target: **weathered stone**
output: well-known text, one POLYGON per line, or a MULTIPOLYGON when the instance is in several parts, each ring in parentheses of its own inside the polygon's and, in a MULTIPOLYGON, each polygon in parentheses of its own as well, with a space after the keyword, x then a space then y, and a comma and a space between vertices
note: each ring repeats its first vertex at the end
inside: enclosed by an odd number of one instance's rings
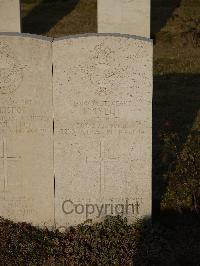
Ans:
POLYGON ((139 36, 150 37, 150 7, 151 5, 150 0, 98 0, 98 33, 122 33, 135 35, 139 36))
POLYGON ((21 32, 21 25, 20 6, 20 1, 18 0, 0 0, 0 32, 21 32))
POLYGON ((138 218, 151 215, 151 203, 152 133, 152 43, 147 39, 113 35, 93 35, 91 36, 82 36, 57 40, 53 44, 53 56, 54 72, 53 85, 54 89, 55 129, 54 152, 55 171, 56 181, 55 218, 57 227, 69 225, 75 225, 89 219, 96 221, 103 219, 106 215, 123 213, 131 222, 138 218))
POLYGON ((51 42, 46 39, 42 39, 20 35, 5 35, 1 34, 0 37, 0 198, 1 202, 0 207, 0 216, 16 221, 33 223, 33 225, 52 226, 54 221, 54 189, 53 166, 53 143, 52 110, 52 57, 51 42))

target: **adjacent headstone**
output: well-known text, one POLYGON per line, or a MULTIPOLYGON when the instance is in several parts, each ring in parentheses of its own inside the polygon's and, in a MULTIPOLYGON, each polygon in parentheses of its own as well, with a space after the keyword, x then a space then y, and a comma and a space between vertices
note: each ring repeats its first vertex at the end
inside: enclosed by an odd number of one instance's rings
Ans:
POLYGON ((98 33, 122 33, 135 35, 139 36, 143 36, 149 38, 150 36, 150 7, 151 3, 150 0, 98 0, 98 33))
POLYGON ((21 32, 21 25, 20 6, 20 1, 18 0, 0 0, 0 32, 21 32))
POLYGON ((54 221, 54 187, 53 164, 53 138, 52 115, 52 57, 51 42, 46 39, 35 38, 31 36, 27 37, 20 35, 11 36, 0 34, 0 202, 0 216, 16 221, 25 222, 29 222, 34 225, 47 226, 52 226, 54 221))
POLYGON ((55 209, 55 218, 57 227, 76 225, 90 219, 94 221, 100 221, 107 215, 119 215, 126 216, 131 223, 135 219, 151 215, 151 196, 152 190, 151 185, 152 151, 152 43, 148 39, 123 36, 101 35, 93 35, 55 40, 53 44, 53 53, 54 75, 53 79, 54 95, 55 122, 54 157, 56 182, 55 209))

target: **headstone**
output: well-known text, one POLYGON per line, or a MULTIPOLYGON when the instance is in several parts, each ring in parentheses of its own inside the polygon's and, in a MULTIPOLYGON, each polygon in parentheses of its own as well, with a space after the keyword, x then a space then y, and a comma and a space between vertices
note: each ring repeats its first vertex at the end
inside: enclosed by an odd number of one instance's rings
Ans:
POLYGON ((20 7, 20 1, 18 0, 0 0, 0 32, 21 32, 21 26, 20 7))
POLYGON ((54 221, 54 188, 53 165, 53 138, 52 115, 52 59, 51 42, 47 39, 41 39, 17 34, 13 36, 0 34, 0 202, 0 216, 16 221, 33 223, 33 225, 52 226, 54 221))
POLYGON ((150 0, 98 0, 98 33, 121 33, 147 37, 148 39, 150 36, 150 4, 151 6, 150 0))
POLYGON ((57 40, 53 44, 53 58, 54 70, 53 85, 54 89, 55 131, 54 148, 55 154, 54 158, 56 182, 55 209, 55 218, 57 227, 76 225, 90 219, 94 221, 101 221, 107 215, 118 215, 126 216, 130 223, 141 217, 149 217, 151 213, 151 201, 152 135, 152 43, 148 39, 105 34, 101 35, 82 36, 57 40))

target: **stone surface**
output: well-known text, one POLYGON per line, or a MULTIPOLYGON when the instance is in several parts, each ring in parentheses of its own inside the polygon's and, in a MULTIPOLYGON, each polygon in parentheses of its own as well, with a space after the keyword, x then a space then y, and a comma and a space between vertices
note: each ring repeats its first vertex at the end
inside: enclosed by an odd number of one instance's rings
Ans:
POLYGON ((18 0, 0 0, 0 32, 21 32, 21 25, 20 6, 20 1, 18 0))
POLYGON ((146 37, 150 37, 150 7, 151 5, 150 0, 98 0, 98 33, 120 33, 129 34, 146 37))
POLYGON ((1 34, 0 37, 0 198, 1 202, 0 207, 0 216, 16 221, 33 223, 33 225, 52 226, 54 221, 54 189, 53 166, 53 143, 52 110, 52 57, 51 42, 48 40, 20 35, 11 36, 1 34))
POLYGON ((54 75, 53 81, 54 93, 55 124, 54 157, 55 164, 56 188, 55 212, 56 226, 60 227, 68 225, 75 225, 89 219, 96 221, 101 220, 107 215, 114 215, 122 213, 131 222, 138 218, 151 215, 151 196, 152 190, 151 185, 152 151, 152 43, 146 39, 138 39, 122 36, 93 35, 88 37, 82 36, 57 40, 53 44, 53 53, 54 75))

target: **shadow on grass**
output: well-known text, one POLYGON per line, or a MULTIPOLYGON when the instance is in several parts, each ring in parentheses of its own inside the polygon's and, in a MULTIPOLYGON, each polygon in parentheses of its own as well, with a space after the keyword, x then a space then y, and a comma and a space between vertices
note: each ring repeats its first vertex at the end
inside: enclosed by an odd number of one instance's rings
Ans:
POLYGON ((65 16, 71 13, 72 10, 75 9, 80 0, 58 0, 54 1, 50 0, 42 0, 35 8, 22 19, 22 31, 24 32, 36 34, 44 34, 48 32, 52 27, 56 25, 58 21, 59 21, 65 16))
POLYGON ((186 210, 181 214, 172 210, 167 210, 161 212, 157 219, 154 219, 152 225, 150 221, 142 221, 139 228, 139 235, 137 245, 137 251, 135 256, 133 260, 134 261, 133 265, 136 266, 146 265, 147 266, 172 266, 170 265, 177 266, 195 266, 199 265, 200 241, 199 243, 200 235, 200 221, 198 216, 190 211, 186 210))
POLYGON ((156 34, 157 33, 164 27, 167 21, 172 15, 175 9, 180 5, 181 1, 182 0, 170 0, 166 1, 160 0, 151 0, 151 38, 154 39, 156 34))
POLYGON ((171 163, 176 160, 176 154, 173 153, 173 149, 166 144, 172 136, 176 136, 174 140, 173 140, 178 152, 182 151, 182 146, 186 141, 188 136, 191 132, 194 122, 197 117, 198 110, 200 109, 200 93, 199 89, 200 79, 200 74, 172 74, 170 75, 166 75, 154 76, 154 88, 153 111, 153 205, 154 213, 158 213, 160 208, 160 201, 165 192, 167 184, 165 183, 163 175, 166 174, 171 163))
MULTIPOLYGON (((86 1, 78 0, 42 0, 35 8, 22 19, 22 28, 23 32, 33 33, 38 34, 45 34, 53 27, 64 17, 70 14, 72 10, 74 10, 79 2, 82 2, 82 7, 79 12, 84 12, 84 6, 86 5, 86 1)), ((168 19, 172 14, 175 9, 180 5, 181 0, 170 0, 165 3, 161 0, 151 0, 151 37, 154 38, 156 33, 160 31, 163 26, 165 25, 168 19)), ((88 24, 88 20, 84 23, 83 19, 78 18, 74 17, 73 19, 69 21, 69 25, 67 24, 63 27, 67 27, 62 32, 66 31, 66 35, 68 35, 68 27, 72 26, 73 20, 76 24, 76 29, 73 30, 73 34, 83 33, 87 33, 88 28, 84 29, 85 25, 83 24, 88 24)), ((90 25, 90 32, 97 32, 97 26, 94 17, 93 19, 94 25, 90 25)), ((92 7, 90 15, 93 17, 95 16, 97 21, 97 9, 95 12, 92 7)), ((28 1, 23 0, 23 1, 28 3, 28 1)), ((88 13, 85 15, 88 16, 88 13)))
POLYGON ((146 265, 151 266, 164 265, 184 265, 197 266, 199 261, 200 247, 200 225, 196 216, 190 213, 186 213, 183 215, 171 212, 162 213, 159 220, 153 222, 144 220, 132 225, 127 224, 126 221, 119 217, 109 217, 102 223, 93 224, 92 226, 86 225, 81 225, 75 228, 68 228, 65 233, 54 232, 38 229, 30 225, 23 223, 18 224, 5 220, 0 219, 0 259, 1 265, 18 265, 132 265, 137 266, 146 265))

